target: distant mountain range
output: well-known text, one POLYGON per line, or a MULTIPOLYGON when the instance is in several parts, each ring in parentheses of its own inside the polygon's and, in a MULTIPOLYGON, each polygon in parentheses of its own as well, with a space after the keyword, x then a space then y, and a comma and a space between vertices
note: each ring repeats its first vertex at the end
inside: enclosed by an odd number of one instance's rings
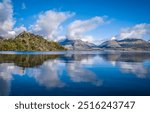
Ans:
POLYGON ((149 51, 150 49, 150 42, 148 41, 147 41, 140 39, 125 39, 121 40, 110 40, 105 42, 98 46, 101 48, 105 49, 120 50, 132 51, 133 50, 144 50, 149 51))
POLYGON ((110 40, 106 41, 99 45, 96 45, 92 43, 81 41, 83 40, 75 40, 65 39, 58 42, 58 43, 63 46, 71 50, 93 50, 97 49, 102 50, 123 50, 127 51, 138 50, 145 50, 149 51, 150 49, 150 41, 146 41, 141 39, 131 39, 115 40, 110 40))
POLYGON ((52 51, 69 50, 113 50, 130 51, 150 51, 150 41, 146 41, 141 39, 132 39, 114 40, 110 40, 106 41, 99 45, 96 45, 92 43, 83 41, 78 39, 79 40, 64 39, 58 42, 48 41, 41 36, 26 32, 23 32, 17 36, 13 39, 8 39, 1 37, 0 38, 0 51, 52 51))
POLYGON ((86 42, 78 39, 78 40, 65 39, 58 42, 58 43, 63 46, 70 50, 87 50, 100 49, 98 46, 92 43, 86 42))

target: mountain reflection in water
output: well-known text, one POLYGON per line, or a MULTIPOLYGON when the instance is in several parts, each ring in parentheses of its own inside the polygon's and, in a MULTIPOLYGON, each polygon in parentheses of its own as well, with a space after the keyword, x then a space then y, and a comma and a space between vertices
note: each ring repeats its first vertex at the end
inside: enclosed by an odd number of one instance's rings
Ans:
POLYGON ((88 53, 84 52, 84 54, 80 53, 68 53, 70 54, 64 52, 64 54, 4 54, 0 54, 0 95, 60 95, 150 95, 150 53, 130 52, 97 52, 92 53, 92 52, 88 53))

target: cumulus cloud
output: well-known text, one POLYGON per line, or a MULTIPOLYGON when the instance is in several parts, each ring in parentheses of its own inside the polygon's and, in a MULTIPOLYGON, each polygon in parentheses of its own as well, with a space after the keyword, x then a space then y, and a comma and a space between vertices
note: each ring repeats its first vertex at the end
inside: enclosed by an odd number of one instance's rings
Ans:
POLYGON ((14 32, 16 36, 17 35, 24 31, 27 31, 26 27, 22 25, 22 26, 14 28, 14 32))
POLYGON ((40 35, 42 35, 46 38, 52 40, 57 39, 59 34, 59 29, 61 32, 62 27, 61 24, 66 20, 75 14, 68 12, 57 12, 52 10, 48 10, 48 11, 42 13, 38 15, 38 18, 35 24, 30 26, 30 31, 40 35))
POLYGON ((141 38, 139 39, 144 38, 145 35, 149 35, 150 33, 150 24, 142 23, 144 24, 138 24, 134 26, 129 28, 125 28, 121 30, 120 34, 117 36, 116 37, 121 39, 132 38, 141 38))
POLYGON ((15 23, 15 20, 13 18, 13 8, 10 0, 2 0, 4 1, 0 2, 0 36, 7 37, 8 37, 13 33, 11 32, 15 23))
POLYGON ((0 2, 0 36, 8 38, 13 37, 17 35, 23 31, 27 29, 23 26, 18 27, 14 28, 15 23, 16 23, 14 18, 13 17, 13 7, 10 0, 2 0, 4 1, 0 2))
MULTIPOLYGON (((88 35, 84 35, 84 33, 86 33, 91 30, 92 30, 98 26, 99 24, 104 22, 104 19, 101 17, 95 17, 88 20, 76 20, 69 25, 67 30, 67 34, 64 34, 64 29, 62 25, 62 23, 66 21, 66 20, 74 15, 74 13, 70 12, 58 12, 53 10, 49 10, 39 14, 37 17, 37 19, 34 24, 31 25, 28 30, 33 33, 40 35, 41 35, 47 39, 57 41, 66 38, 66 35, 68 38, 75 39, 81 39, 84 41, 94 42, 94 40, 93 36, 88 35)), ((14 37, 23 31, 27 31, 26 27, 22 25, 23 26, 18 27, 14 27, 14 26, 16 22, 14 18, 13 17, 13 7, 11 1, 12 0, 2 0, 4 1, 0 2, 0 36, 8 38, 10 38, 14 37)), ((22 3, 21 9, 26 9, 26 4, 24 3, 22 3)))
POLYGON ((89 41, 89 42, 93 41, 93 36, 88 36, 83 34, 89 31, 94 29, 102 23, 104 23, 104 19, 101 17, 97 17, 96 15, 96 17, 86 20, 76 20, 69 25, 67 31, 67 38, 74 39, 80 39, 84 41, 89 41))

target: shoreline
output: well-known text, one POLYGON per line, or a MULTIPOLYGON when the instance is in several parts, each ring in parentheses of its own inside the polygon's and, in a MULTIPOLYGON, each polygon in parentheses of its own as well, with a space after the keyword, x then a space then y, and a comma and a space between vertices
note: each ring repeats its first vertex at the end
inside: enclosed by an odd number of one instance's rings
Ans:
POLYGON ((36 54, 34 55, 38 54, 36 55, 40 54, 44 54, 42 55, 46 54, 53 55, 58 54, 56 55, 61 54, 59 55, 64 54, 92 54, 107 53, 150 53, 150 51, 128 51, 114 50, 68 50, 66 51, 0 51, 0 54, 36 54))

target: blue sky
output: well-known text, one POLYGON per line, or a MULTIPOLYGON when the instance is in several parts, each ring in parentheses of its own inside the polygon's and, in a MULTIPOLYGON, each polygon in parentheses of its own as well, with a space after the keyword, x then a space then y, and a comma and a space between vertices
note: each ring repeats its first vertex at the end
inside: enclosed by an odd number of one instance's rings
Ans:
MULTIPOLYGON (((150 0, 11 0, 11 3, 13 12, 13 16, 12 16, 15 21, 15 23, 12 29, 13 29, 20 26, 24 26, 27 30, 35 32, 35 30, 31 30, 31 25, 35 26, 38 25, 37 21, 40 20, 40 15, 45 15, 46 17, 46 12, 48 11, 55 11, 52 13, 57 13, 61 12, 65 13, 67 12, 71 15, 69 16, 68 16, 63 20, 59 22, 58 28, 54 28, 54 30, 63 29, 61 33, 54 33, 55 37, 59 34, 59 36, 63 35, 65 35, 61 37, 69 36, 71 37, 70 33, 66 33, 68 30, 68 26, 74 22, 78 20, 80 20, 81 21, 79 26, 74 31, 73 27, 70 32, 78 35, 79 38, 86 36, 84 35, 94 38, 94 40, 105 40, 111 38, 112 36, 116 36, 120 38, 124 37, 139 38, 144 38, 148 39, 149 33, 150 13, 149 15, 150 7, 150 0), (78 28, 82 26, 87 27, 87 23, 90 24, 90 21, 85 21, 91 19, 95 17, 99 17, 103 19, 103 22, 99 22, 97 23, 101 25, 95 25, 95 27, 91 28, 90 27, 87 31, 82 28, 82 32, 75 33, 76 30, 79 30, 78 28), (141 33, 137 34, 132 32, 139 32, 139 29, 141 33), (81 23, 86 23, 86 26, 85 24, 81 23)), ((39 32, 42 35, 43 30, 39 32)), ((48 21, 47 23, 48 25, 48 22, 50 27, 51 25, 48 21)), ((97 19, 92 21, 94 22, 98 20, 97 19)), ((54 36, 50 35, 48 36, 52 37, 54 36)), ((8 0, 3 0, 4 1, 10 1, 8 0)), ((50 16, 52 14, 49 12, 50 16)), ((0 1, 2 4, 2 0, 0 1)), ((54 31, 49 31, 52 32, 54 31)))
MULTIPOLYGON (((135 23, 144 22, 149 22, 150 20, 149 12, 150 10, 149 4, 150 6, 150 0, 12 0, 13 5, 14 7, 14 11, 20 15, 21 16, 26 17, 34 15, 42 11, 50 10, 51 9, 55 9, 59 11, 68 11, 75 12, 77 13, 79 17, 84 18, 92 17, 96 15, 97 16, 102 16, 106 15, 119 20, 131 22, 135 23), (27 8, 24 12, 21 10, 22 4, 23 3, 25 3, 27 8)), ((16 15, 15 15, 16 17, 18 16, 16 15)))

